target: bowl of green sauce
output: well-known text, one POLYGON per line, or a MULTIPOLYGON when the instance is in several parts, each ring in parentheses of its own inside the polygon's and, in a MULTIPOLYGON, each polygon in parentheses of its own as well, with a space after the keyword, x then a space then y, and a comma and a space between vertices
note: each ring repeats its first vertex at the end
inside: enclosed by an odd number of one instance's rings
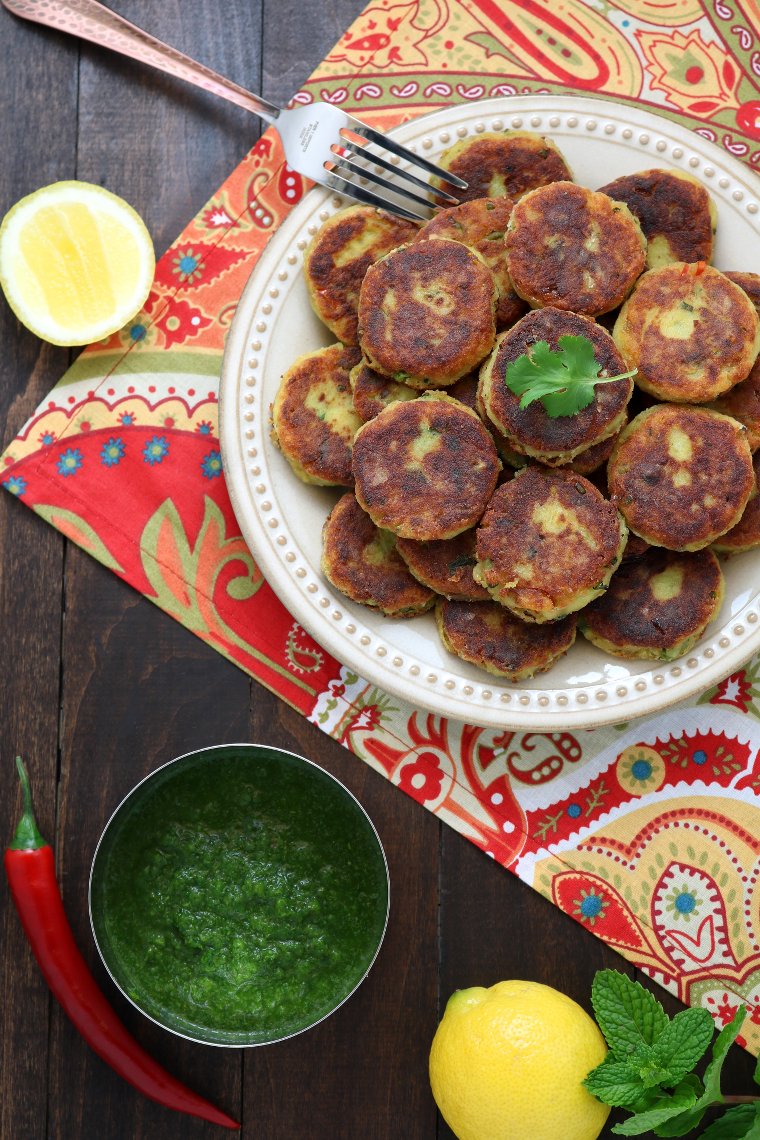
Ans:
POLYGON ((90 920, 98 951, 115 984, 142 1013, 165 1028, 190 1040, 221 1046, 254 1046, 282 1040, 316 1025, 346 1001, 368 973, 383 941, 389 910, 389 877, 383 846, 365 809, 343 784, 313 762, 284 750, 256 744, 214 746, 178 757, 147 776, 124 799, 106 825, 93 857, 89 891, 90 920))

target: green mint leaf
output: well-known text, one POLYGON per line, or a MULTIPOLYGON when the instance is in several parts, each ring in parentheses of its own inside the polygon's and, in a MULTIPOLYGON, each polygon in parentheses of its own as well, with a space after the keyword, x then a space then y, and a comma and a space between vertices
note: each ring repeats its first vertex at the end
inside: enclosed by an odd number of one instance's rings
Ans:
MULTIPOLYGON (((653 1129, 656 1136, 666 1138, 681 1137, 690 1133, 698 1126, 706 1112, 706 1108, 690 1108, 653 1129)), ((698 1099, 697 1104, 704 1090, 702 1082, 697 1074, 691 1073, 686 1076, 681 1084, 693 1088, 698 1099)))
POLYGON ((660 1083, 671 1086, 682 1080, 695 1066, 711 1043, 715 1028, 712 1017, 705 1008, 689 1008, 678 1013, 663 1030, 652 1048, 653 1058, 668 1075, 661 1077, 660 1083))
POLYGON ((593 343, 585 336, 564 335, 558 338, 556 350, 552 350, 546 341, 538 341, 528 351, 507 366, 505 380, 508 388, 515 394, 520 396, 520 406, 524 408, 539 399, 551 418, 574 415, 593 401, 595 386, 600 383, 610 383, 633 376, 636 369, 613 377, 599 377, 601 365, 596 361, 593 343))
POLYGON ((604 1103, 616 1107, 625 1107, 633 1109, 641 1098, 645 1090, 640 1079, 634 1070, 625 1062, 617 1061, 609 1054, 603 1062, 587 1076, 583 1083, 592 1094, 604 1103))
POLYGON ((654 1047, 642 1042, 630 1053, 626 1062, 638 1075, 644 1088, 653 1088, 663 1085, 674 1085, 678 1082, 669 1080, 669 1069, 662 1064, 654 1047))
POLYGON ((760 1056, 758 1056, 757 1064, 754 1071, 753 1078, 754 1083, 760 1085, 760 1056))
POLYGON ((731 1021, 724 1026, 719 1033, 713 1045, 711 1059, 705 1071, 704 1078, 705 1091, 700 1100, 700 1104, 710 1105, 714 1103, 720 1103, 722 1099, 720 1086, 723 1063, 730 1047, 734 1042, 747 1013, 747 1006, 739 1006, 731 1021))
POLYGON ((687 1136, 697 1128, 705 1115, 706 1109, 697 1110, 691 1109, 679 1114, 663 1124, 655 1127, 653 1131, 658 1138, 673 1138, 687 1136))
POLYGON ((662 1137, 683 1136, 698 1126, 707 1109, 723 1102, 720 1089, 721 1071, 725 1057, 739 1030, 746 1014, 746 1007, 741 1006, 732 1020, 720 1032, 713 1045, 710 1062, 706 1070, 703 1085, 695 1074, 691 1074, 685 1078, 682 1084, 690 1082, 697 1092, 697 1100, 691 1109, 674 1118, 660 1129, 656 1129, 657 1135, 662 1137))
POLYGON ((695 1104, 697 1098, 695 1090, 690 1083, 684 1082, 674 1089, 672 1094, 663 1096, 653 1107, 628 1118, 612 1127, 612 1132, 619 1135, 628 1136, 638 1136, 654 1129, 672 1118, 677 1117, 695 1104))
POLYGON ((652 993, 626 975, 614 970, 597 971, 592 984, 592 1003, 597 1022, 615 1058, 626 1061, 643 1045, 652 1045, 669 1024, 669 1020, 662 1007, 652 993))
POLYGON ((727 1110, 724 1114, 709 1125, 701 1135, 701 1140, 756 1140, 760 1135, 760 1103, 738 1105, 727 1110))
POLYGON ((691 1136, 694 1131, 700 1124, 707 1110, 704 1108, 700 1109, 692 1108, 680 1113, 666 1122, 654 1128, 654 1132, 657 1137, 667 1139, 686 1136, 691 1136))
POLYGON ((754 1106, 755 1110, 755 1119, 745 1135, 744 1140, 760 1140, 760 1111, 757 1104, 754 1106))

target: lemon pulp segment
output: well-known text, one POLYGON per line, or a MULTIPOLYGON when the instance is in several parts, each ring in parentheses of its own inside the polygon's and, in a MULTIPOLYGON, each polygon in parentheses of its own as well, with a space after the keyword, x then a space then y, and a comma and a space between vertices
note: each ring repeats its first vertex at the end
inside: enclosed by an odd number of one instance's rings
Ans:
POLYGON ((56 344, 82 344, 102 338, 118 330, 139 311, 149 292, 156 263, 152 243, 145 225, 129 204, 101 187, 79 182, 62 182, 43 188, 17 203, 6 216, 0 229, 0 279, 8 300, 20 321, 42 338, 56 344))

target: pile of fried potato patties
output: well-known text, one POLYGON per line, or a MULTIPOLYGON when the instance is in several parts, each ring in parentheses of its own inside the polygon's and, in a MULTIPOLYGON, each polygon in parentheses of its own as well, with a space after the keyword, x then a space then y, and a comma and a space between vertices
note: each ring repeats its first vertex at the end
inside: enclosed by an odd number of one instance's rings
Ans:
POLYGON ((337 342, 299 357, 284 375, 272 408, 272 438, 299 477, 309 483, 347 488, 324 523, 322 571, 337 591, 393 617, 410 617, 435 607, 438 631, 450 653, 516 682, 548 668, 573 645, 577 630, 609 655, 671 660, 688 652, 720 610, 725 587, 719 558, 760 545, 760 502, 753 454, 760 444, 760 276, 746 271, 720 272, 710 265, 717 212, 705 187, 679 170, 652 169, 619 178, 595 191, 575 183, 564 157, 550 140, 528 132, 506 131, 459 140, 439 161, 470 184, 464 201, 419 227, 363 205, 344 209, 327 219, 306 250, 304 268, 312 306, 337 342), (508 368, 544 341, 553 352, 565 335, 590 340, 600 377, 634 376, 595 386, 593 402, 574 414, 551 417, 540 400, 524 408, 505 380, 508 368))

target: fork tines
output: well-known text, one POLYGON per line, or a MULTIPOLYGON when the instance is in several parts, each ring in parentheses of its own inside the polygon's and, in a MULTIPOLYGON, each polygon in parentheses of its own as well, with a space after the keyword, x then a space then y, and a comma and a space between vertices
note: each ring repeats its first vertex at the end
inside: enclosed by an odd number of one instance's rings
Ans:
POLYGON ((459 199, 443 188, 424 180, 414 173, 378 154, 368 143, 389 152, 421 171, 458 189, 466 189, 467 183, 426 159, 416 154, 358 120, 351 120, 349 126, 341 130, 341 141, 331 148, 336 160, 329 168, 329 182, 333 188, 364 202, 412 220, 429 221, 430 213, 435 207, 458 205, 459 199), (391 197, 376 193, 356 182, 356 177, 367 183, 389 193, 391 197), (379 174, 377 169, 388 171, 395 176, 393 181, 379 174), (350 155, 356 155, 370 165, 355 161, 350 155), (414 205, 423 207, 427 213, 414 209, 414 205), (420 195, 412 187, 425 192, 420 195))

